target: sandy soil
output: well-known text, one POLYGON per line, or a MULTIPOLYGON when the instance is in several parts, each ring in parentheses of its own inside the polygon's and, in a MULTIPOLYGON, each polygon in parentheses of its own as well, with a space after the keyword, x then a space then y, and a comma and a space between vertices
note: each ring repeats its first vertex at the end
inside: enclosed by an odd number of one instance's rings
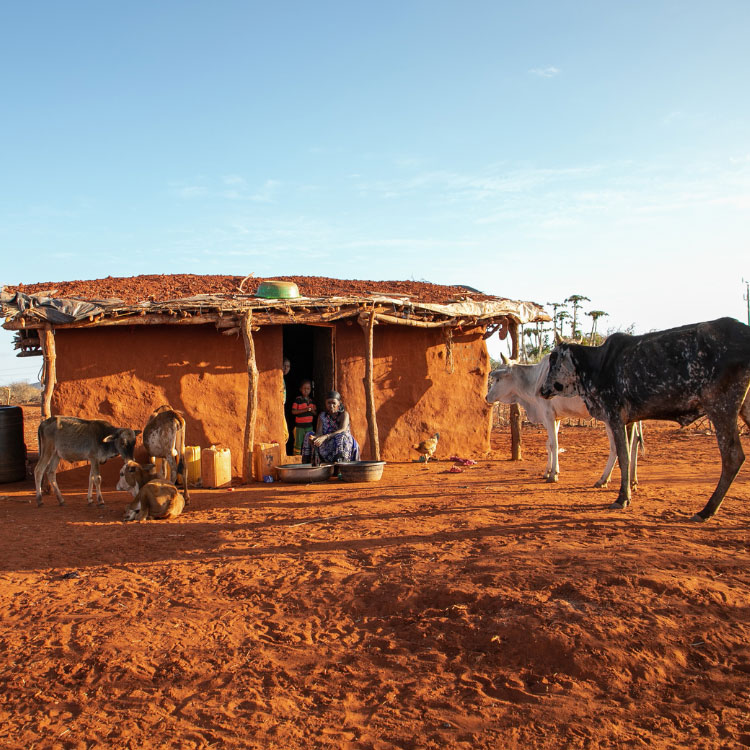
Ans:
POLYGON ((750 568, 748 564, 750 470, 744 467, 716 519, 699 526, 688 519, 702 507, 718 476, 718 453, 713 436, 652 422, 646 425, 647 455, 640 464, 641 486, 630 510, 606 510, 614 491, 592 489, 607 455, 602 428, 563 428, 560 484, 542 484, 543 436, 535 427, 525 431, 524 462, 510 463, 507 433, 495 434, 495 452, 461 473, 448 473, 451 462, 390 464, 378 484, 258 485, 227 491, 195 490, 191 509, 175 521, 124 525, 119 521, 128 496, 110 489, 104 509, 86 507, 84 486, 66 488, 67 505, 30 506, 31 483, 0 487, 0 746, 7 748, 328 748, 383 750, 390 748, 729 748, 750 746, 750 568))

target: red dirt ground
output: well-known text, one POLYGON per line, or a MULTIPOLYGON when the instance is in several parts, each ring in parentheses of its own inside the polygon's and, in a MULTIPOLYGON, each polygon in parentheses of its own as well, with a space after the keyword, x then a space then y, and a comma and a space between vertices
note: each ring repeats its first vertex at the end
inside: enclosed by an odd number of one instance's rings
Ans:
POLYGON ((562 428, 561 483, 551 486, 538 480, 544 464, 542 432, 525 428, 524 462, 510 462, 507 432, 496 432, 493 453, 462 473, 447 473, 450 462, 389 464, 378 484, 256 485, 225 491, 194 490, 192 507, 176 521, 123 525, 119 519, 129 496, 109 489, 104 509, 86 507, 85 487, 66 488, 67 506, 29 504, 31 482, 0 487, 0 745, 4 748, 342 748, 352 750, 452 748, 736 748, 750 746, 750 618, 750 470, 744 467, 716 518, 699 526, 688 519, 702 507, 718 476, 718 453, 713 436, 648 422, 638 490, 630 510, 608 511, 614 491, 592 489, 607 455, 602 428, 562 428))

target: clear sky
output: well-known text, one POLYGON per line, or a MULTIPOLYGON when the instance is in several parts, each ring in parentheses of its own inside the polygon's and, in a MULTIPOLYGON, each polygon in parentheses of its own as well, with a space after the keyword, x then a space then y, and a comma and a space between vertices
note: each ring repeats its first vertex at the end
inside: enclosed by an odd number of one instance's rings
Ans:
MULTIPOLYGON (((132 0, 126 3, 73 0, 8 0, 0 5, 0 281, 6 284, 153 273, 310 274, 347 278, 410 279, 467 284, 491 294, 546 303, 580 293, 592 299, 582 308, 607 311, 599 330, 635 325, 636 333, 730 314, 746 322, 743 279, 750 276, 750 1, 675 0, 506 2, 251 2, 247 0, 132 0)), ((7 332, 0 337, 0 382, 35 377, 42 360, 14 358, 7 332)))

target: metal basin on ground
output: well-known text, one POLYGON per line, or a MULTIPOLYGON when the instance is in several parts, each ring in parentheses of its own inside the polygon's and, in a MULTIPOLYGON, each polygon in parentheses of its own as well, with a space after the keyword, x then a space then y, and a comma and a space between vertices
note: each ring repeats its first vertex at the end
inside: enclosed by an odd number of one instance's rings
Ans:
POLYGON ((354 462, 340 463, 336 465, 336 469, 343 481, 350 482, 370 482, 379 481, 382 477, 385 461, 358 461, 354 462))
POLYGON ((291 483, 307 483, 327 480, 332 476, 334 468, 334 464, 322 464, 318 466, 313 466, 309 463, 305 464, 290 464, 275 467, 278 472, 280 481, 291 483))

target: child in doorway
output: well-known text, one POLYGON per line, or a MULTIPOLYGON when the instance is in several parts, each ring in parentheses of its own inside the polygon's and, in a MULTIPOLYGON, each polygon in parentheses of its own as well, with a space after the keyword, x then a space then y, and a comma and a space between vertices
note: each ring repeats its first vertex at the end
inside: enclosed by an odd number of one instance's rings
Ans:
POLYGON ((312 387, 312 383, 308 380, 304 380, 300 385, 300 395, 297 396, 292 406, 292 414, 294 418, 294 455, 300 455, 301 454, 305 436, 314 429, 314 418, 317 412, 317 407, 310 398, 312 387))

